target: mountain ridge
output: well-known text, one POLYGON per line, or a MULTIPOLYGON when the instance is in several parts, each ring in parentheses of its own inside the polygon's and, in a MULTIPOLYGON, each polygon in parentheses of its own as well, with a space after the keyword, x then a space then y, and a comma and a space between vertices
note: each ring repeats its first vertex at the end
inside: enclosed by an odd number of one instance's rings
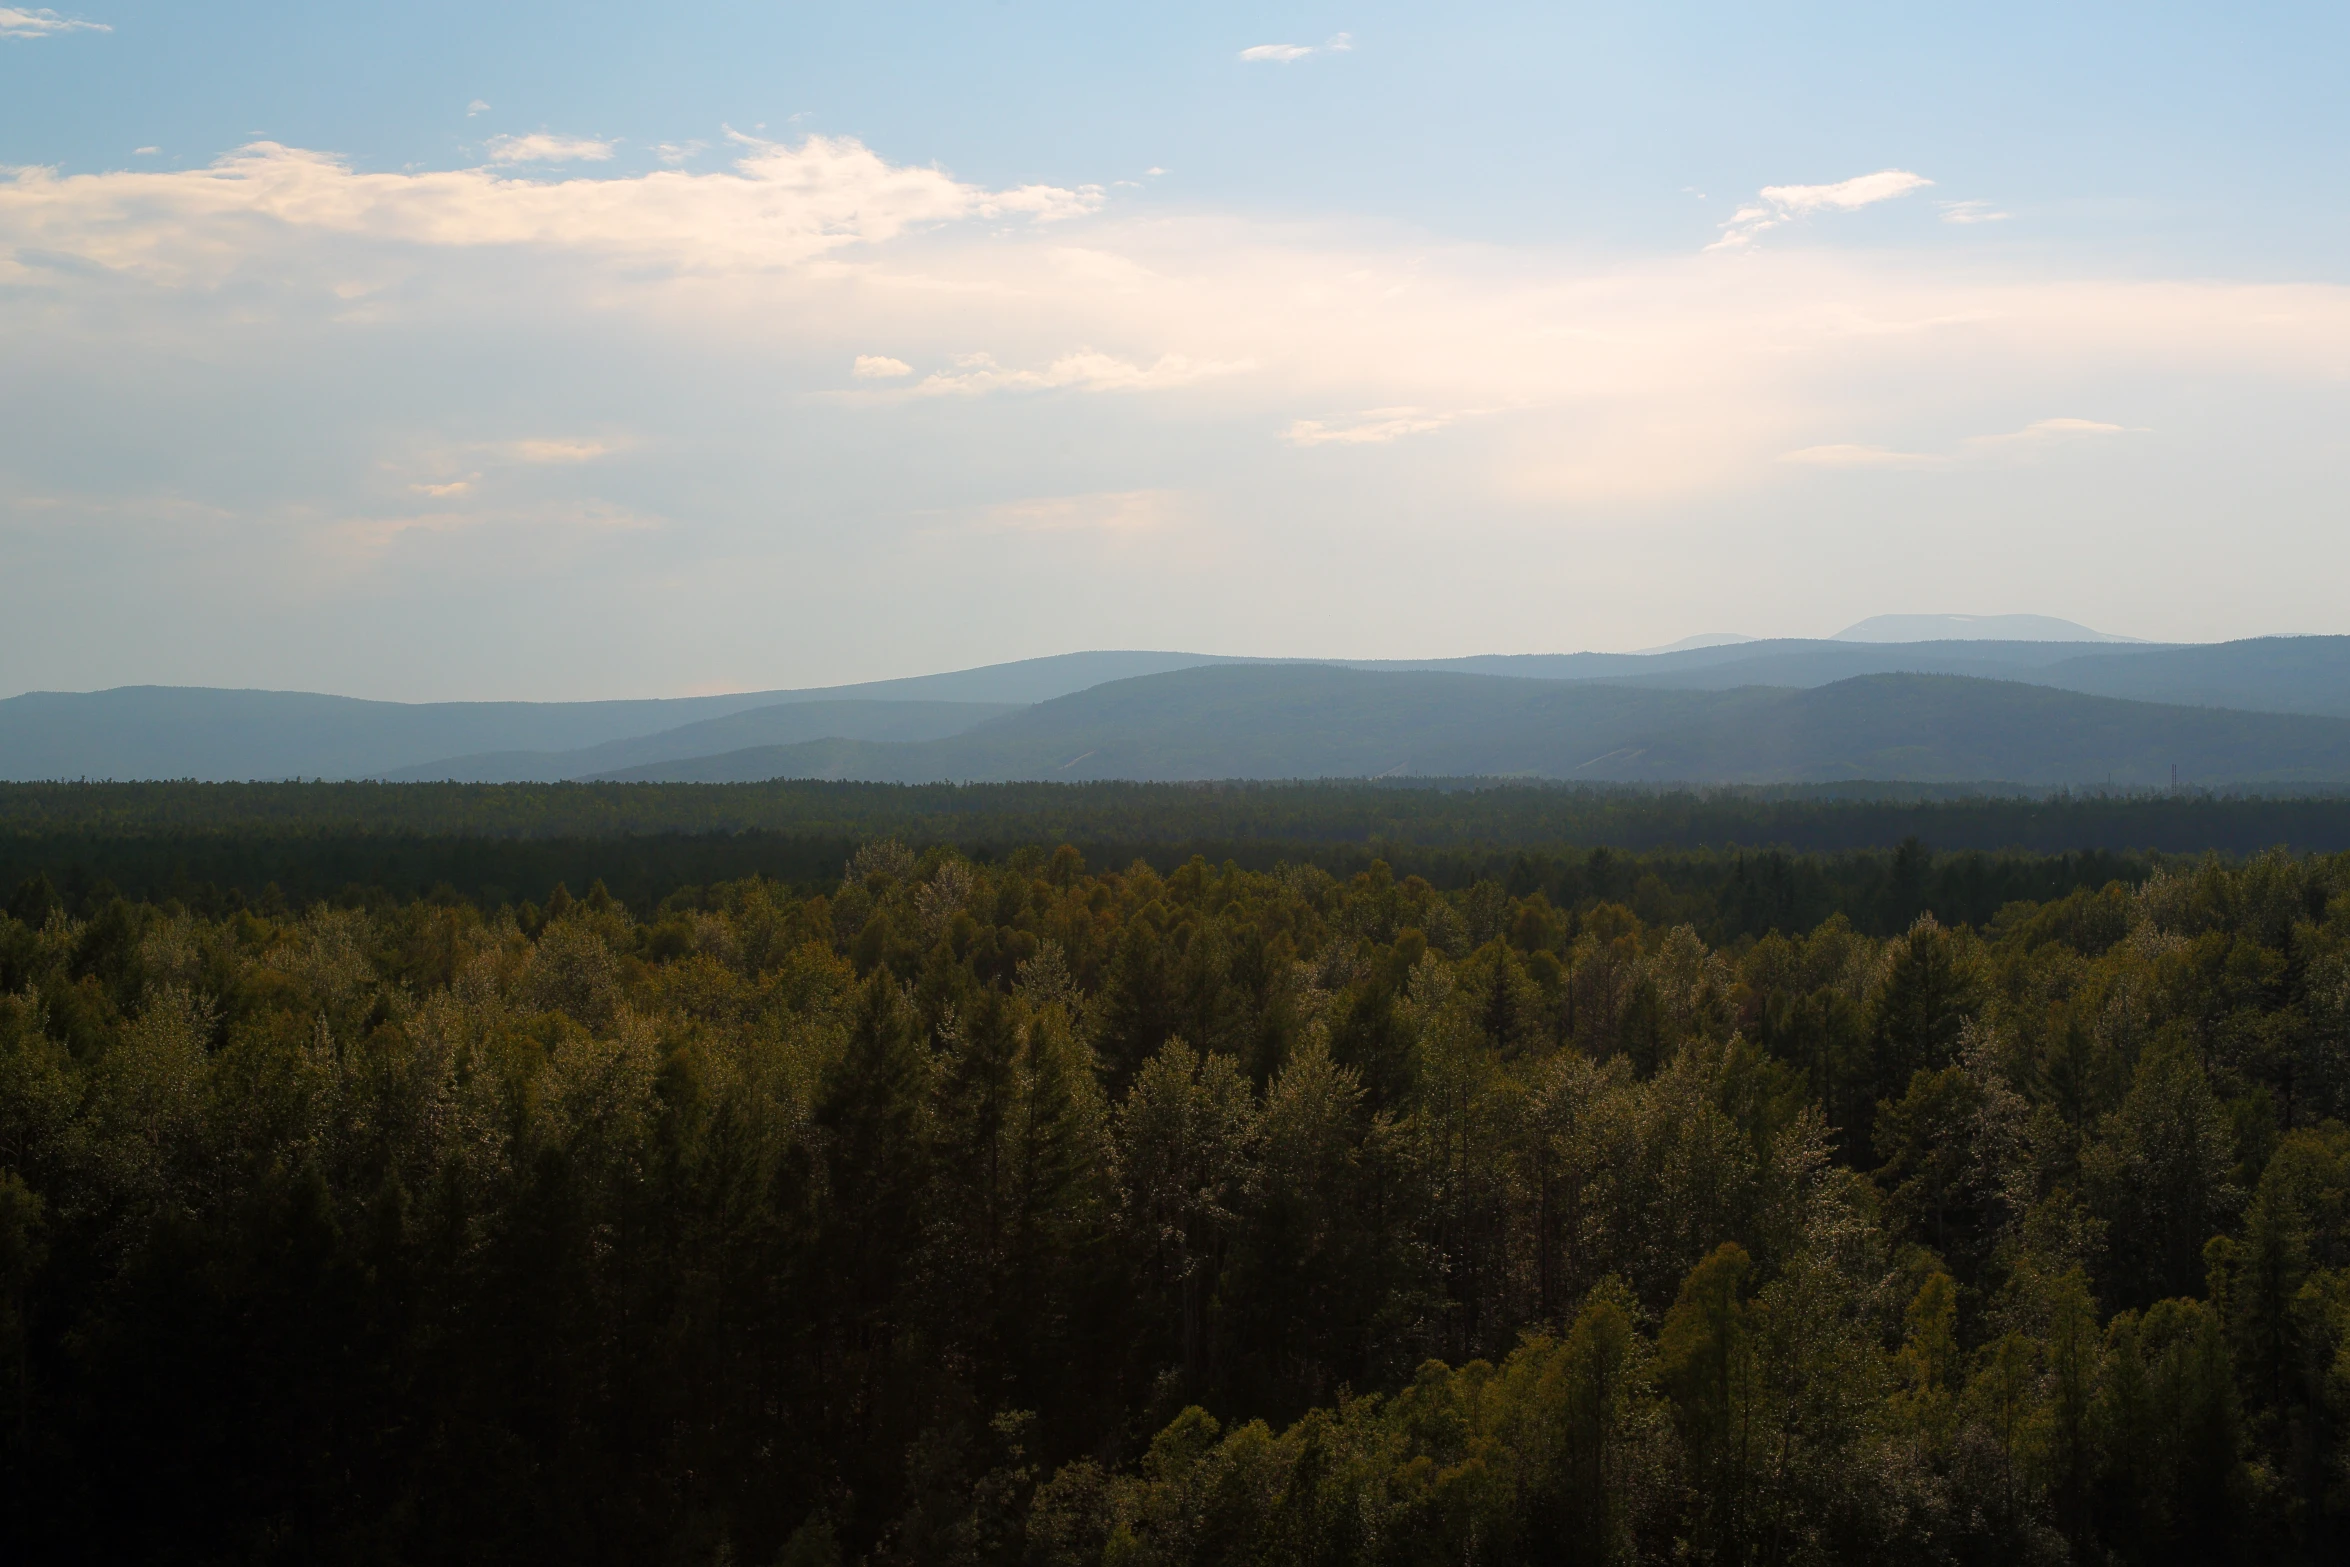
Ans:
POLYGON ((1128 679, 1200 668, 1297 666, 1496 677, 1538 685, 1609 683, 1657 691, 1725 690, 1758 685, 1810 688, 1871 674, 1916 673, 2014 681, 2130 700, 2223 709, 2350 717, 2350 637, 2314 636, 2184 645, 1971 641, 1894 644, 1777 638, 1652 654, 1492 654, 1428 660, 1312 660, 1115 650, 1070 654, 843 687, 594 703, 388 703, 313 694, 188 687, 126 687, 98 693, 33 693, 0 701, 0 779, 135 778, 447 777, 496 782, 598 775, 668 760, 818 739, 895 740, 946 736, 987 706, 1004 711, 1128 679), (938 704, 927 719, 914 715, 920 703, 938 704))
POLYGON ((893 744, 831 738, 617 771, 599 781, 745 781, 786 776, 895 782, 1134 779, 1159 781, 1396 776, 1513 776, 1617 782, 1746 783, 1850 780, 2162 786, 2176 766, 2187 784, 2350 781, 2350 719, 2154 704, 1953 675, 1870 675, 1815 688, 1668 690, 1611 682, 1520 682, 1439 672, 1346 670, 1320 666, 1222 666, 1116 682, 995 719, 949 739, 893 744))

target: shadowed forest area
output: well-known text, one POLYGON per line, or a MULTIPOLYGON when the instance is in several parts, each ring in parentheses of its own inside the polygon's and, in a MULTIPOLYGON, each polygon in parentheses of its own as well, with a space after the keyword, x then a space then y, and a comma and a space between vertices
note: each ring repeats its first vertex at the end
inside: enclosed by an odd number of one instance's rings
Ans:
POLYGON ((1069 846, 907 849, 878 837, 813 880, 715 879, 630 905, 600 883, 530 901, 397 894, 148 896, 27 877, 0 923, 0 1419, 19 1560, 941 1563, 2330 1561, 2343 1550, 2350 1478, 2350 857, 1968 856, 1494 851, 1424 878, 1388 861, 1100 862, 1069 846))

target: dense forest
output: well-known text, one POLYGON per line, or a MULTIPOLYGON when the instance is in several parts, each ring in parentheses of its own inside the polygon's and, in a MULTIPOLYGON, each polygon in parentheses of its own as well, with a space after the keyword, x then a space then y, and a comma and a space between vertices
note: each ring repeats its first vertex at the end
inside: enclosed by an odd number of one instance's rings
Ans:
POLYGON ((877 837, 809 883, 719 878, 629 906, 600 883, 522 898, 121 895, 30 875, 0 921, 0 1428, 13 1559, 69 1562, 1336 1563, 2340 1560, 2350 1493, 2350 858, 1967 857, 1750 855, 1515 854, 1434 881, 1386 862, 1094 863, 1075 847, 907 848, 877 837))
POLYGON ((1707 787, 1578 784, 1489 778, 1267 782, 899 784, 780 779, 742 784, 255 782, 0 783, 0 843, 15 859, 41 843, 316 841, 339 837, 532 841, 725 834, 858 843, 880 837, 975 846, 1218 844, 1293 852, 1298 844, 1407 845, 1425 849, 1553 843, 1631 849, 1747 846, 1826 852, 1884 847, 1911 835, 1946 849, 2258 851, 2277 845, 2328 852, 2350 849, 2350 789, 2301 787, 2291 791, 2044 791, 1876 782, 1707 787))
POLYGON ((2008 901, 2043 901, 2115 878, 2138 882, 2167 854, 2350 851, 2350 797, 2169 794, 1994 796, 1935 786, 1654 789, 1484 780, 1421 782, 905 785, 801 781, 745 785, 166 784, 0 784, 0 891, 41 875, 76 913, 120 895, 207 914, 451 897, 493 907, 600 880, 631 907, 651 908, 681 886, 757 876, 812 892, 827 890, 859 843, 885 838, 952 846, 978 865, 996 864, 1024 844, 1072 844, 1094 864, 1125 866, 1140 858, 1165 875, 1196 855, 1254 870, 1311 862, 1345 881, 1377 860, 1452 892, 1486 879, 1569 906, 1585 899, 1627 902, 1650 923, 1690 923, 1712 943, 1812 926, 1840 910, 1870 934, 1890 934, 1928 907, 1949 923, 1984 924, 2008 901), (1938 851, 1922 859, 1891 847, 1912 840, 1938 851))

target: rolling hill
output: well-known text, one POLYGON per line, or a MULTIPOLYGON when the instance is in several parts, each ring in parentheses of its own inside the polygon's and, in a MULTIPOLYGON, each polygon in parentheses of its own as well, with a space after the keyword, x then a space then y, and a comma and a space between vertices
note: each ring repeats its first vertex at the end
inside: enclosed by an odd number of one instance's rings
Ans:
POLYGON ((1225 665, 1111 683, 992 720, 955 737, 909 744, 827 739, 614 771, 613 780, 725 781, 801 777, 911 782, 1114 778, 1176 780, 1478 775, 1626 781, 1741 782, 1867 780, 2159 786, 2177 774, 2187 784, 2350 781, 2350 720, 2185 707, 2088 696, 2018 682, 1907 674, 1866 676, 1809 689, 1666 690, 1617 683, 1536 681, 1421 671, 1361 671, 1309 665, 1225 665))
POLYGON ((852 699, 781 703, 589 747, 560 751, 504 751, 455 758, 387 772, 387 781, 451 781, 474 782, 559 781, 596 775, 608 771, 764 745, 781 745, 826 738, 880 741, 928 740, 959 734, 987 720, 1022 710, 1019 704, 909 700, 852 699))
POLYGON ((498 753, 533 753, 521 766, 541 766, 537 753, 588 748, 777 705, 846 700, 955 702, 1025 705, 1121 678, 1215 662, 1213 654, 1105 651, 1059 655, 967 670, 836 687, 635 701, 398 703, 299 692, 156 686, 123 687, 88 693, 33 692, 0 701, 0 779, 185 778, 212 780, 373 777, 468 761, 482 777, 482 758, 498 753))
MULTIPOLYGON (((0 701, 0 778, 443 778, 488 782, 617 775, 701 759, 705 775, 751 766, 802 769, 933 767, 916 752, 863 753, 859 745, 939 742, 973 731, 955 767, 1034 767, 1037 759, 996 757, 989 735, 1017 709, 1181 671, 1289 668, 1490 680, 1526 687, 1512 701, 1574 686, 1647 689, 1646 706, 1599 694, 1570 703, 1578 733, 1613 737, 1605 751, 1657 736, 1702 708, 1668 698, 1758 687, 1818 688, 1879 675, 1955 676, 2181 706, 2350 718, 2350 637, 2298 637, 2181 647, 2000 640, 1885 643, 1776 639, 1643 654, 1484 655, 1440 660, 1267 661, 1174 652, 1088 652, 860 685, 666 700, 569 703, 389 703, 301 693, 141 687, 91 693, 35 693, 0 701), (820 744, 821 752, 753 762, 736 752, 820 744)), ((1303 735, 1340 727, 1349 738, 1330 757, 1342 770, 1423 772, 1414 747, 1482 757, 1504 772, 1588 765, 1599 750, 1572 759, 1447 738, 1445 723, 1405 735, 1335 694, 1353 687, 1307 685, 1339 705, 1326 713, 1296 707, 1284 722, 1303 735)), ((1205 776, 1186 756, 1226 755, 1258 767, 1229 735, 1204 751, 1182 752, 1172 731, 1162 746, 1120 741, 1153 776, 1205 776)), ((2266 777, 2266 766, 2211 755, 2192 777, 2266 777)), ((1053 766, 1093 748, 1073 745, 1053 766)))

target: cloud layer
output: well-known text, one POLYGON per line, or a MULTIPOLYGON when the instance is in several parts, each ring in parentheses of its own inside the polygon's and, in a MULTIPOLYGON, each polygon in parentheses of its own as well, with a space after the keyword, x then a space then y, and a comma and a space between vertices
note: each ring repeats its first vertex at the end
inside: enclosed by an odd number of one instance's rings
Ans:
MULTIPOLYGON (((326 152, 258 143, 198 170, 0 174, 0 507, 0 663, 27 686, 159 677, 167 649, 173 678, 283 684, 296 647, 309 684, 402 695, 570 694, 851 678, 1099 643, 1270 652, 1431 652, 1653 643, 1659 610, 1773 633, 1858 619, 1928 565, 1954 592, 2031 567, 2110 585, 2129 629, 2166 635, 2148 605, 2191 616, 2241 601, 2312 623, 2340 544, 2329 432, 2350 388, 2350 288, 2089 275, 1937 251, 1766 246, 1610 259, 1192 209, 1074 184, 990 187, 838 138, 735 139, 722 169, 526 178, 521 164, 414 173, 365 172, 326 152), (2272 591, 2252 582, 2261 540, 2302 528, 2304 570, 2272 591), (484 688, 484 669, 560 669, 560 678, 484 688), (2233 545, 2175 564, 2226 516, 2233 545), (419 624, 448 630, 415 656, 419 624)), ((1832 185, 1767 187, 1747 230, 1856 209, 1921 189, 1922 176, 1892 169, 1832 185)))
MULTIPOLYGON (((885 242, 919 228, 977 217, 1068 218, 1099 207, 1099 191, 1035 185, 991 192, 933 169, 891 165, 854 140, 812 136, 794 147, 734 134, 740 153, 731 171, 700 174, 666 171, 625 179, 524 180, 487 167, 427 173, 361 173, 329 154, 258 141, 200 171, 59 176, 48 169, 18 168, 0 181, 0 232, 42 250, 63 252, 156 282, 197 281, 232 267, 275 240, 249 231, 250 221, 263 219, 281 234, 327 234, 409 245, 465 247, 518 246, 626 257, 685 270, 725 270, 795 265, 850 246, 885 242)), ((495 141, 491 156, 511 163, 608 157, 607 144, 544 135, 495 141)), ((0 280, 24 268, 0 260, 0 280)))

